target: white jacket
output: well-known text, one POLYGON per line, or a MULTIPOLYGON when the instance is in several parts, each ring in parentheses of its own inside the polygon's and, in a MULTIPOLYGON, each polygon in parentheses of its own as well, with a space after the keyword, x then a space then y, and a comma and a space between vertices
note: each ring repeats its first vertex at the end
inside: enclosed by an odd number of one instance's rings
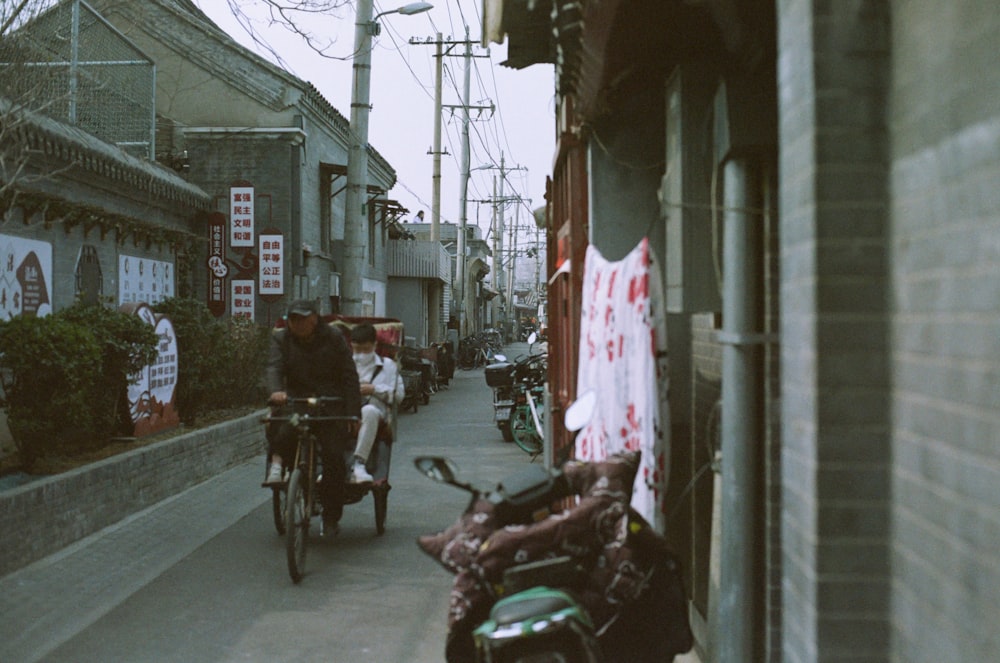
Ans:
POLYGON ((399 403, 405 395, 405 388, 397 367, 393 360, 376 354, 374 364, 364 367, 356 364, 360 383, 372 383, 374 387, 374 393, 367 398, 367 402, 378 407, 383 417, 388 416, 389 408, 393 403, 399 403))

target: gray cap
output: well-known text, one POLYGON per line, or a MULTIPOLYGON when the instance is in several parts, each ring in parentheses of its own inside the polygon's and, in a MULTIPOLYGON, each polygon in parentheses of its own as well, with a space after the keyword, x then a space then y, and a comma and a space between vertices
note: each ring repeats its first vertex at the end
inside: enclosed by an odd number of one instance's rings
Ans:
POLYGON ((288 309, 288 316, 307 316, 313 314, 319 314, 314 300, 300 299, 292 302, 288 309))

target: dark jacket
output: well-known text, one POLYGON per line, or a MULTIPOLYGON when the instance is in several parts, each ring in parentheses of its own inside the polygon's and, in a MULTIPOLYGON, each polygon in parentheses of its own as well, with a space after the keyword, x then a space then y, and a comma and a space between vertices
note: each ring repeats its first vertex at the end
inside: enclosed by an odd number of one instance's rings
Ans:
POLYGON ((361 401, 359 381, 351 350, 342 334, 330 325, 320 322, 309 342, 303 342, 291 336, 287 329, 276 330, 272 333, 266 377, 269 393, 284 391, 292 398, 299 398, 315 396, 337 396, 342 398, 344 405, 343 414, 360 416, 361 401))

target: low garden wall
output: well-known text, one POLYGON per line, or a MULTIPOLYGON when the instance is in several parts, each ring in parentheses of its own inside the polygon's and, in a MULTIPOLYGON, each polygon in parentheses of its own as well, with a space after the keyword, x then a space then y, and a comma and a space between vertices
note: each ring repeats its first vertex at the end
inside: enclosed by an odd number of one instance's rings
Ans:
POLYGON ((0 493, 0 576, 32 563, 122 519, 181 492, 255 456, 262 456, 265 448, 261 412, 175 436, 68 472, 40 479, 0 493))

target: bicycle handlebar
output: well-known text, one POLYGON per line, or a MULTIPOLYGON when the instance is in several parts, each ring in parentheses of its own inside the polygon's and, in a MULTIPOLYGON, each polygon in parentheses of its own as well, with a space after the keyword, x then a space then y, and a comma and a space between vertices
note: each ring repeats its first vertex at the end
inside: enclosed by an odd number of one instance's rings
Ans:
MULTIPOLYGON (((360 417, 353 415, 335 415, 315 414, 295 412, 289 415, 279 415, 269 414, 262 418, 262 423, 281 422, 292 422, 294 426, 300 423, 311 422, 358 421, 360 417)), ((281 408, 285 409, 297 405, 305 405, 311 408, 317 408, 327 404, 343 402, 344 398, 333 396, 318 396, 320 397, 288 398, 282 406, 267 402, 273 408, 281 408)))

